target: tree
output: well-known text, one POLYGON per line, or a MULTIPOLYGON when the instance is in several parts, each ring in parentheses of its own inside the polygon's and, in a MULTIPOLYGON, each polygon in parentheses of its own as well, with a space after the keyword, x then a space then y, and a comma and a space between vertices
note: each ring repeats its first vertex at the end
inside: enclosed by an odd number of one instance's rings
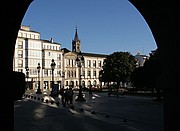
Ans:
POLYGON ((157 99, 160 99, 160 88, 156 85, 158 85, 157 81, 158 82, 161 72, 161 66, 160 61, 158 48, 155 50, 151 51, 149 59, 144 63, 145 73, 146 74, 145 87, 150 88, 151 88, 153 92, 154 89, 156 89, 157 93, 157 99))
POLYGON ((136 66, 136 61, 135 57, 128 52, 115 52, 106 57, 108 58, 104 60, 103 71, 101 73, 101 80, 105 82, 117 82, 117 92, 120 86, 120 82, 125 83, 125 82, 129 82, 130 80, 131 73, 133 72, 136 66))
POLYGON ((144 88, 145 86, 145 71, 144 73, 145 70, 143 66, 141 67, 139 67, 134 70, 131 75, 131 82, 134 87, 139 88, 144 88))

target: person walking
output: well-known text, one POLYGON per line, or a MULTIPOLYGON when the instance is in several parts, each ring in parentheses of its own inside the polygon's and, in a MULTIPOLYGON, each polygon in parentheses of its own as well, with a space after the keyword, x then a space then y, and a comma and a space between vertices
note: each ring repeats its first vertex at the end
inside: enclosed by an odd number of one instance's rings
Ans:
POLYGON ((68 95, 70 104, 73 104, 73 92, 72 88, 69 88, 68 95))
POLYGON ((65 97, 64 88, 63 86, 60 90, 60 93, 59 93, 61 96, 61 100, 63 107, 65 102, 65 97))
POLYGON ((64 95, 65 100, 64 105, 65 106, 69 104, 69 97, 68 92, 69 94, 69 89, 66 89, 64 95))
POLYGON ((92 97, 92 86, 90 86, 89 89, 89 97, 92 97))

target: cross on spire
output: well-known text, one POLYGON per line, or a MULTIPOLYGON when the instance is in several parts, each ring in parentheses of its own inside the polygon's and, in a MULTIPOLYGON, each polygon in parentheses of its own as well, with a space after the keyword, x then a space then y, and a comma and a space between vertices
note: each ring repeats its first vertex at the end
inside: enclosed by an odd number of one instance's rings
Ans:
POLYGON ((78 36, 77 27, 76 25, 75 30, 74 42, 75 41, 80 41, 78 36))

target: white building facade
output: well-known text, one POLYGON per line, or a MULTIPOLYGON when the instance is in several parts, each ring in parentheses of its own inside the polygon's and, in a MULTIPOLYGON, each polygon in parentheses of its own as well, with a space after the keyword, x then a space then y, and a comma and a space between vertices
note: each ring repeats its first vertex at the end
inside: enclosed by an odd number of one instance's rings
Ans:
MULTIPOLYGON (((13 66, 14 71, 23 72, 26 76, 26 88, 36 90, 40 80, 40 87, 41 91, 46 90, 52 90, 51 84, 53 80, 55 84, 59 85, 59 90, 62 86, 66 87, 79 88, 79 71, 75 61, 78 53, 81 51, 79 37, 78 39, 77 28, 76 30, 74 39, 72 42, 72 51, 61 49, 61 44, 54 42, 52 38, 49 40, 44 40, 40 39, 40 33, 30 29, 30 26, 21 26, 20 31, 19 29, 18 35, 15 46, 13 66), (53 75, 52 73, 51 64, 53 58, 56 64, 53 75), (37 70, 38 62, 40 65, 40 71, 38 74, 38 68, 37 70)), ((95 88, 98 88, 104 84, 99 81, 99 71, 102 70, 103 62, 107 55, 99 54, 86 53, 82 53, 85 59, 85 64, 81 70, 81 82, 83 87, 95 86, 95 88)))
POLYGON ((59 77, 60 72, 62 69, 61 65, 62 61, 62 59, 61 44, 54 42, 53 43, 53 39, 47 40, 41 40, 40 37, 40 33, 35 31, 30 30, 30 26, 21 26, 20 31, 19 29, 18 35, 15 46, 13 66, 14 71, 23 72, 26 76, 26 83, 27 88, 33 89, 37 89, 38 85, 38 81, 40 81, 40 84, 41 90, 48 89, 52 88, 51 87, 52 77, 51 60, 54 59, 56 63, 56 67, 54 71, 54 81, 57 83, 61 83, 62 80, 59 77), (40 70, 39 75, 37 68, 39 62, 41 69, 40 70))
POLYGON ((140 51, 138 51, 136 55, 135 56, 135 57, 137 61, 137 67, 141 67, 144 66, 145 61, 149 59, 149 56, 140 54, 140 51))
POLYGON ((99 81, 99 73, 102 69, 103 64, 104 60, 106 57, 106 55, 97 54, 85 53, 82 52, 82 54, 84 58, 84 63, 82 67, 81 66, 81 71, 79 71, 76 62, 77 54, 79 53, 75 52, 72 51, 72 52, 65 53, 64 56, 65 62, 64 60, 65 68, 64 66, 65 76, 65 86, 69 87, 78 88, 79 86, 79 78, 81 75, 81 79, 82 87, 85 88, 89 88, 90 86, 96 88, 98 88, 103 87, 101 86, 105 84, 99 81), (82 74, 79 74, 80 73, 82 74))

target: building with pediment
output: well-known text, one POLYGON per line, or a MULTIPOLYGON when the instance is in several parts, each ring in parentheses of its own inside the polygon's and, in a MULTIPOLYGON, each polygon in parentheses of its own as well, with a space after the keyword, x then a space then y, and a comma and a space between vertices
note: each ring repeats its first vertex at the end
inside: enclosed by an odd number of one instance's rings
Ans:
POLYGON ((74 38, 72 41, 72 51, 67 51, 69 52, 64 53, 64 66, 65 78, 64 82, 65 86, 69 86, 71 87, 78 88, 79 86, 79 76, 81 76, 81 80, 82 86, 83 87, 89 88, 91 86, 97 88, 101 87, 103 83, 102 84, 99 80, 99 73, 102 69, 103 63, 107 56, 107 55, 102 54, 88 53, 81 51, 81 42, 78 35, 77 28, 76 29, 74 38), (84 58, 84 64, 81 68, 81 74, 79 75, 80 71, 79 73, 78 68, 76 63, 76 59, 79 52, 81 52, 84 58))
POLYGON ((14 71, 23 72, 26 76, 26 88, 31 89, 37 89, 40 83, 40 90, 51 90, 52 80, 57 85, 59 85, 59 90, 63 85, 65 88, 70 87, 75 88, 79 88, 79 77, 81 76, 81 83, 82 87, 87 88, 91 86, 97 88, 101 87, 104 84, 99 81, 99 73, 101 69, 102 71, 103 62, 107 55, 101 54, 89 53, 81 51, 81 42, 79 38, 77 28, 75 31, 75 35, 72 41, 72 49, 71 51, 65 48, 61 48, 61 44, 56 42, 51 38, 48 40, 44 40, 40 39, 40 33, 36 31, 31 30, 29 26, 22 26, 19 30, 18 35, 16 42, 14 56, 13 69, 14 71), (76 59, 79 52, 81 52, 84 57, 84 64, 81 68, 81 74, 79 74, 79 69, 76 63, 76 59), (53 75, 52 73, 51 62, 53 58, 56 64, 53 75), (37 68, 39 62, 40 68, 40 72, 37 68))

